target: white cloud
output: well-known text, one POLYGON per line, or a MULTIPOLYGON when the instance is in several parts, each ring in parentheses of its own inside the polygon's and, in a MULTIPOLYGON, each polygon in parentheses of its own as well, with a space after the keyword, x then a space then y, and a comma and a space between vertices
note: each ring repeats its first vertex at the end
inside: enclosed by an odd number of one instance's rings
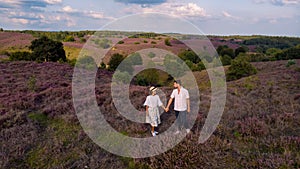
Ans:
POLYGON ((45 0, 46 3, 51 4, 58 4, 62 3, 62 0, 45 0))
POLYGON ((11 18, 11 21, 18 24, 28 24, 29 22, 29 20, 28 19, 16 18, 11 18))
POLYGON ((20 4, 20 1, 18 0, 1 0, 2 3, 13 4, 20 4))
POLYGON ((174 13, 179 14, 183 16, 207 16, 207 15, 204 9, 198 6, 197 4, 193 3, 189 3, 186 5, 180 6, 176 8, 175 9, 174 13))
POLYGON ((65 12, 69 13, 76 12, 78 11, 74 9, 70 6, 66 6, 62 8, 62 11, 65 12))
POLYGON ((133 5, 129 8, 125 8, 123 11, 126 13, 132 14, 137 13, 149 13, 153 12, 162 13, 179 17, 207 17, 211 16, 207 14, 204 8, 201 7, 194 3, 186 3, 188 4, 182 3, 174 2, 172 3, 165 3, 158 5, 151 7, 153 6, 142 7, 138 5, 133 5))
POLYGON ((300 0, 251 0, 255 3, 260 4, 266 3, 270 3, 274 5, 280 6, 289 5, 296 5, 300 4, 300 0))
POLYGON ((116 18, 104 15, 104 14, 103 12, 89 11, 83 11, 83 15, 84 15, 91 18, 98 19, 104 19, 111 20, 115 20, 116 18))
POLYGON ((232 15, 226 11, 222 11, 222 13, 223 17, 224 17, 236 20, 240 20, 242 18, 235 16, 232 15))
POLYGON ((70 6, 65 6, 65 8, 64 6, 60 12, 70 14, 70 17, 73 13, 75 16, 88 17, 95 19, 115 19, 112 17, 105 16, 103 12, 91 11, 83 10, 79 10, 75 9, 70 6))
POLYGON ((223 16, 228 17, 232 17, 232 15, 225 11, 222 12, 223 16))
POLYGON ((300 0, 283 0, 283 2, 282 0, 283 4, 300 4, 300 0))
POLYGON ((85 15, 92 17, 92 18, 101 19, 105 18, 103 14, 103 13, 92 11, 88 11, 90 12, 85 12, 84 11, 85 15))

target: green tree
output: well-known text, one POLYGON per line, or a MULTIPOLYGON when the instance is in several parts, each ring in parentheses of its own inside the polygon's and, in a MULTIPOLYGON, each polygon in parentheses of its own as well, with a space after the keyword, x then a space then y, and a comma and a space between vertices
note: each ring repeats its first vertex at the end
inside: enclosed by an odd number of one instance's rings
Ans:
POLYGON ((276 58, 279 60, 297 59, 300 59, 300 46, 296 46, 296 47, 289 48, 284 50, 280 53, 276 54, 276 58))
POLYGON ((233 60, 235 57, 234 50, 230 48, 226 48, 222 50, 224 51, 221 52, 221 56, 227 55, 231 57, 233 60))
POLYGON ((120 63, 124 60, 124 56, 118 53, 114 53, 116 54, 113 54, 108 64, 109 66, 109 70, 113 70, 112 71, 116 70, 120 63))
POLYGON ((67 42, 74 42, 75 40, 73 36, 71 35, 69 35, 65 37, 64 41, 67 42))
POLYGON ((192 69, 194 65, 193 62, 192 62, 189 60, 185 60, 185 64, 191 69, 192 69))
POLYGON ((205 70, 206 69, 204 64, 202 63, 204 62, 200 62, 196 64, 194 69, 192 70, 197 71, 205 70))
POLYGON ((231 60, 232 60, 230 56, 226 55, 222 56, 221 57, 221 61, 223 65, 223 66, 230 65, 231 64, 231 60))
POLYGON ((253 65, 245 60, 240 58, 235 58, 237 59, 232 60, 231 64, 226 74, 227 80, 229 81, 239 79, 243 77, 249 76, 257 73, 257 71, 253 65))
POLYGON ((31 45, 29 47, 30 50, 32 50, 32 60, 44 62, 42 61, 51 61, 55 62, 59 60, 66 61, 67 61, 64 48, 62 43, 57 41, 54 41, 50 39, 45 36, 42 36, 41 38, 33 40, 31 43, 31 45))
POLYGON ((277 48, 270 48, 266 50, 266 54, 269 56, 273 56, 273 57, 277 55, 278 53, 282 52, 282 50, 277 48))
POLYGON ((221 56, 227 55, 230 56, 233 60, 235 58, 235 54, 234 50, 230 48, 226 45, 222 46, 218 46, 217 51, 220 57, 221 56))
POLYGON ((157 69, 155 69, 151 68, 153 69, 148 69, 144 70, 138 74, 137 73, 136 79, 136 83, 139 85, 143 86, 147 86, 151 85, 158 84, 159 78, 159 73, 157 69))
POLYGON ((80 40, 81 43, 85 43, 86 41, 87 40, 83 37, 81 37, 80 40))
POLYGON ((241 53, 245 53, 249 51, 249 49, 245 46, 241 46, 236 49, 235 50, 235 57, 236 57, 241 53))
POLYGON ((190 50, 184 50, 184 51, 178 54, 178 55, 181 59, 185 61, 188 60, 196 64, 200 61, 200 59, 194 51, 190 50))
POLYGON ((165 45, 170 46, 172 46, 169 38, 167 38, 164 40, 165 44, 165 45))

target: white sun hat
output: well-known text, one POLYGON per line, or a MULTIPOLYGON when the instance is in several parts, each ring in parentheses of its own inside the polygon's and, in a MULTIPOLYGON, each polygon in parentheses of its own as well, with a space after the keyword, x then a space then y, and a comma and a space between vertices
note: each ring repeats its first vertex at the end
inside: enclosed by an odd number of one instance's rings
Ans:
POLYGON ((157 90, 157 88, 153 86, 152 87, 151 86, 149 90, 152 91, 152 92, 157 90))

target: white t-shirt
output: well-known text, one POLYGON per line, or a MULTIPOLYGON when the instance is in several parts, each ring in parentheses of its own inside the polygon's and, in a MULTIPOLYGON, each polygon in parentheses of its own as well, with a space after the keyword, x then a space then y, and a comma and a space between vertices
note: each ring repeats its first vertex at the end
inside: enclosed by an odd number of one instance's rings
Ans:
POLYGON ((149 97, 148 95, 144 104, 144 106, 155 107, 161 106, 163 105, 158 95, 154 95, 153 97, 153 95, 149 95, 149 97))
POLYGON ((189 99, 189 94, 187 90, 185 88, 181 87, 180 89, 180 93, 178 95, 178 89, 174 89, 171 95, 171 98, 175 98, 174 106, 174 110, 177 111, 183 111, 187 110, 187 99, 189 99))

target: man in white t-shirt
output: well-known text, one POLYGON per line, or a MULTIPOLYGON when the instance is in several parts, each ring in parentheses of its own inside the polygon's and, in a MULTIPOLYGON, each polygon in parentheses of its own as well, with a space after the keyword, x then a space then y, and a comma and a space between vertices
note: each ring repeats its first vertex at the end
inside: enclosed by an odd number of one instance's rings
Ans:
POLYGON ((185 128, 187 133, 191 132, 188 126, 186 118, 186 114, 190 112, 190 105, 189 94, 188 90, 182 87, 181 85, 181 81, 179 80, 176 81, 174 81, 174 88, 175 88, 172 93, 167 106, 166 109, 166 111, 168 111, 171 104, 174 98, 175 98, 174 107, 178 129, 175 134, 177 134, 180 132, 178 131, 182 129, 183 126, 185 128))

